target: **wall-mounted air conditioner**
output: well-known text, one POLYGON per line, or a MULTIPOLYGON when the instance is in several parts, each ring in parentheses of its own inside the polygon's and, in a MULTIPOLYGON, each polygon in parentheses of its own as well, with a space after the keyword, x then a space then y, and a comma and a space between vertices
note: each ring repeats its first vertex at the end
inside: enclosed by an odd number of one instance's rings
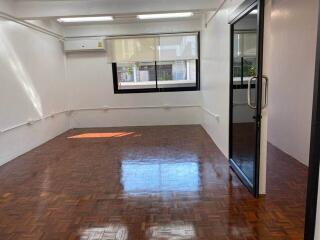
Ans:
POLYGON ((103 39, 66 39, 64 43, 64 49, 66 52, 83 51, 106 51, 105 40, 103 39))

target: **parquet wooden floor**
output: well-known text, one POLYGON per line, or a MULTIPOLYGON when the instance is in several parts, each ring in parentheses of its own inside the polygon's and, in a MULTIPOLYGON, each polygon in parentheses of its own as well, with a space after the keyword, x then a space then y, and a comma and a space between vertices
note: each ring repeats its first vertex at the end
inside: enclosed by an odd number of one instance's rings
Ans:
POLYGON ((85 129, 72 130, 0 167, 0 240, 54 239, 109 240, 185 240, 193 239, 206 240, 258 240, 303 240, 304 206, 306 191, 307 168, 274 147, 269 145, 268 184, 268 195, 258 200, 253 198, 229 169, 227 160, 200 126, 163 126, 161 127, 144 127, 85 129))

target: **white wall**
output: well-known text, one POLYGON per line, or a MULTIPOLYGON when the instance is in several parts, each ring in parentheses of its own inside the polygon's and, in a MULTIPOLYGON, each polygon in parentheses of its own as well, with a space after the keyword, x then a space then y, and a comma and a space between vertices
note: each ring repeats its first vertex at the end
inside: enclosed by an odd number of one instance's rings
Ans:
MULTIPOLYGON (((52 114, 66 109, 66 103, 67 89, 64 87, 66 83, 65 72, 65 56, 62 50, 61 42, 52 37, 4 19, 0 19, 0 80, 1 84, 0 93, 0 130, 4 130, 13 126, 32 120, 40 119, 52 114)), ((36 123, 32 126, 23 126, 14 130, 3 133, 0 132, 0 165, 16 157, 37 146, 68 129, 67 115, 61 114, 54 118, 50 118, 36 123)))
POLYGON ((0 12, 6 12, 4 13, 12 14, 14 10, 13 6, 13 2, 10 0, 0 0, 0 12))
POLYGON ((228 23, 229 19, 229 14, 243 1, 239 0, 229 0, 213 19, 206 28, 202 29, 202 54, 201 79, 203 108, 212 113, 219 115, 219 119, 216 118, 204 111, 204 119, 203 126, 210 135, 225 156, 228 156, 228 143, 229 121, 229 76, 230 32, 228 23))
MULTIPOLYGON (((81 53, 77 52, 67 54, 67 67, 68 79, 71 85, 71 93, 69 101, 71 109, 95 108, 104 107, 118 108, 137 107, 137 109, 122 109, 103 111, 77 111, 72 114, 71 118, 73 127, 97 127, 147 125, 197 124, 201 124, 202 120, 201 101, 201 95, 199 91, 191 92, 146 93, 134 94, 114 94, 113 86, 112 65, 107 63, 107 55, 103 52, 95 52, 81 53), (167 109, 162 106, 193 106, 189 107, 167 109), (147 109, 139 108, 146 106, 152 106, 155 108, 147 109)), ((118 24, 103 25, 103 27, 86 27, 74 26, 64 29, 67 36, 82 36, 102 34, 114 35, 129 34, 140 34, 162 32, 200 31, 200 21, 178 21, 176 22, 164 22, 152 24, 148 23, 118 24)))
POLYGON ((270 80, 269 89, 269 125, 268 140, 273 144, 282 150, 300 161, 306 165, 308 164, 312 105, 315 57, 317 25, 317 0, 273 0, 271 8, 271 36, 271 44, 270 48, 264 50, 269 52, 271 57, 268 75, 270 80))

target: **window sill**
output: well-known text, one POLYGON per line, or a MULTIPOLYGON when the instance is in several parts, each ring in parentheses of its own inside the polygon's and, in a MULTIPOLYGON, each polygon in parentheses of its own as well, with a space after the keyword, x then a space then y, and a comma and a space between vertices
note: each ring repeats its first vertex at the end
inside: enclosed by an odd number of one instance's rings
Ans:
MULTIPOLYGON (((166 81, 158 81, 158 88, 178 88, 183 87, 181 88, 188 87, 195 87, 196 85, 196 81, 192 80, 168 80, 166 81)), ((119 90, 136 89, 149 89, 156 88, 156 82, 154 81, 148 81, 146 82, 123 82, 119 84, 119 90)))

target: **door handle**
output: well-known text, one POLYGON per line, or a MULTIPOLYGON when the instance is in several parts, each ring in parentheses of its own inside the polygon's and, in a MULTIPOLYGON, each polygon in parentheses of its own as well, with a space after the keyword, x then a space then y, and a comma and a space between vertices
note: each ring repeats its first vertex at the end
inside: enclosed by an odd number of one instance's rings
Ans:
POLYGON ((264 102, 262 108, 263 109, 265 109, 268 105, 268 84, 269 80, 267 76, 264 75, 262 78, 264 81, 265 79, 264 92, 264 102))
POLYGON ((248 80, 248 84, 247 95, 247 102, 248 106, 252 109, 256 109, 256 106, 252 105, 251 100, 251 81, 255 79, 257 79, 257 77, 252 77, 252 78, 248 80))
MULTIPOLYGON (((262 78, 265 82, 264 87, 264 102, 261 108, 264 109, 268 106, 268 85, 269 81, 268 77, 264 75, 262 78)), ((248 82, 247 99, 248 103, 247 103, 250 108, 252 109, 256 109, 256 106, 253 105, 251 99, 251 84, 252 80, 257 79, 257 77, 252 77, 248 82)))

